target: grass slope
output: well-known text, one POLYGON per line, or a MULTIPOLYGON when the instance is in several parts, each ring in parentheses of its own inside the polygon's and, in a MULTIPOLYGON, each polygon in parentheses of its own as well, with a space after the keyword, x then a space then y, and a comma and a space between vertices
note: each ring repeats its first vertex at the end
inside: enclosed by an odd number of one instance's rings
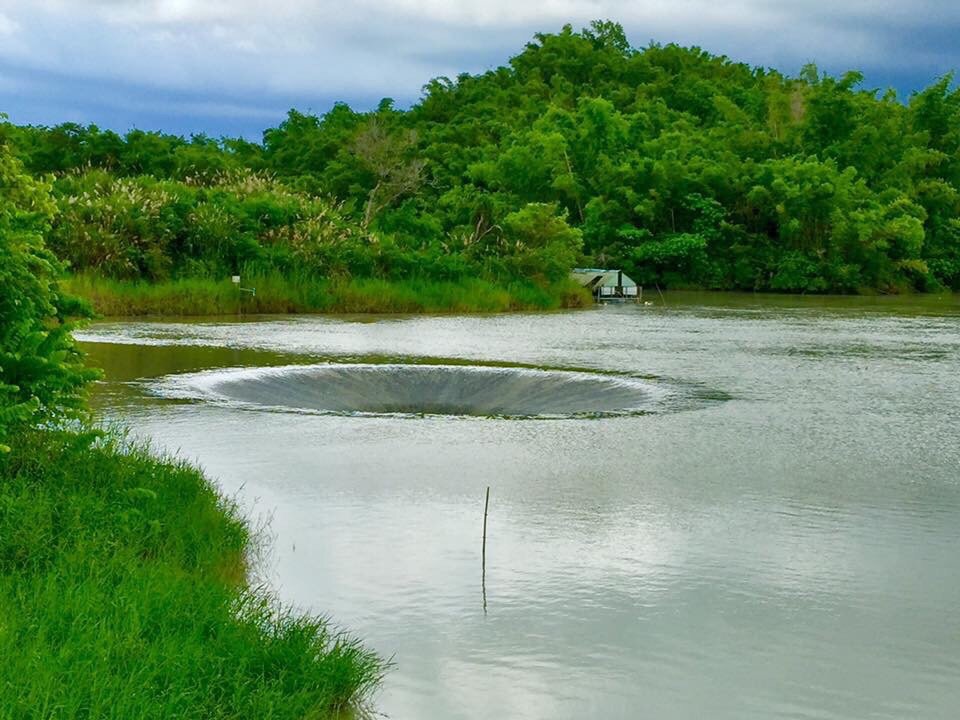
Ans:
POLYGON ((219 315, 243 313, 388 313, 497 312, 521 310, 544 310, 586 306, 591 300, 589 294, 573 282, 542 286, 532 283, 513 283, 501 286, 481 279, 470 279, 457 282, 419 281, 389 281, 366 279, 327 281, 304 278, 288 278, 278 275, 244 277, 243 286, 256 288, 256 294, 241 293, 229 280, 220 281, 198 278, 187 278, 157 283, 113 280, 87 275, 66 278, 63 284, 66 290, 89 300, 99 314, 110 316, 164 315, 219 315))
POLYGON ((331 631, 323 621, 289 613, 246 583, 246 561, 252 538, 233 505, 222 499, 199 471, 183 463, 159 459, 142 450, 66 433, 35 432, 17 438, 13 452, 0 458, 0 718, 118 719, 322 718, 364 699, 378 683, 385 665, 355 642, 331 631))

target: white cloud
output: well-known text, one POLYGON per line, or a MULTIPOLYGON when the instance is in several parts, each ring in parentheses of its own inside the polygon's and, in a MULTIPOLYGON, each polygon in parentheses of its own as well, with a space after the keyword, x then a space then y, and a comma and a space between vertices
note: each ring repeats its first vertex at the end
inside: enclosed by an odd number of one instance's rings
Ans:
POLYGON ((20 29, 18 24, 4 13, 0 13, 0 37, 10 36, 16 33, 20 29))

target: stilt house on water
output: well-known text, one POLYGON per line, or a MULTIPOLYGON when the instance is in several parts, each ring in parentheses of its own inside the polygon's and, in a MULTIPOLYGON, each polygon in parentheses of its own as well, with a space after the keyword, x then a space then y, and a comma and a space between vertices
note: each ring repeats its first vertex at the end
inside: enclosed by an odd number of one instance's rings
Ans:
POLYGON ((619 269, 576 268, 571 272, 571 277, 583 286, 589 289, 597 302, 628 300, 634 301, 639 300, 639 289, 636 283, 619 269))

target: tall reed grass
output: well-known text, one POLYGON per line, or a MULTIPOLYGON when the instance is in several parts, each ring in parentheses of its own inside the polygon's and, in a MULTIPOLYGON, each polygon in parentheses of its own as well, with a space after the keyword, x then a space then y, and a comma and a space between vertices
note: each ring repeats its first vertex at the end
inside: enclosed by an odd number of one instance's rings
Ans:
POLYGON ((188 316, 273 313, 479 313, 527 310, 545 310, 584 306, 590 302, 590 296, 574 283, 566 281, 545 286, 530 282, 517 282, 501 285, 475 278, 454 282, 419 280, 389 281, 374 279, 320 280, 306 276, 292 278, 274 274, 243 277, 242 287, 255 289, 255 294, 242 291, 228 279, 185 278, 156 283, 137 281, 120 281, 89 275, 72 276, 64 281, 65 289, 90 301, 98 313, 108 316, 175 315, 188 316))

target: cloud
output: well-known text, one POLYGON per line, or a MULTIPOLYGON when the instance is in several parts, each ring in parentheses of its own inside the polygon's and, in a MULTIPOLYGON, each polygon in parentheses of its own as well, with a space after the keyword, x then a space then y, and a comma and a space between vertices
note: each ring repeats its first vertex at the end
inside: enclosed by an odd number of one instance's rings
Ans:
MULTIPOLYGON (((351 3, 285 0, 0 0, 0 75, 7 84, 24 84, 27 77, 42 75, 62 91, 72 83, 111 96, 126 96, 142 116, 173 116, 176 107, 199 118, 258 119, 267 108, 279 120, 286 104, 323 110, 336 98, 369 105, 385 95, 404 103, 416 100, 423 85, 434 76, 482 71, 503 63, 538 31, 554 31, 567 21, 579 28, 596 17, 621 21, 635 46, 653 40, 694 45, 744 61, 794 72, 811 60, 836 73, 850 68, 864 69, 873 85, 882 85, 892 79, 908 90, 960 64, 960 48, 952 41, 960 27, 960 4, 938 0, 915 0, 909 4, 893 0, 795 0, 601 0, 355 0, 351 3), (211 113, 195 113, 195 107, 206 107, 211 113)), ((62 106, 112 125, 110 106, 78 97, 62 106)), ((32 114, 38 106, 1 89, 0 107, 8 106, 15 116, 32 114)), ((57 97, 43 102, 54 115, 57 97)))
POLYGON ((0 37, 6 37, 11 36, 19 30, 19 25, 9 17, 3 13, 0 13, 0 37))

